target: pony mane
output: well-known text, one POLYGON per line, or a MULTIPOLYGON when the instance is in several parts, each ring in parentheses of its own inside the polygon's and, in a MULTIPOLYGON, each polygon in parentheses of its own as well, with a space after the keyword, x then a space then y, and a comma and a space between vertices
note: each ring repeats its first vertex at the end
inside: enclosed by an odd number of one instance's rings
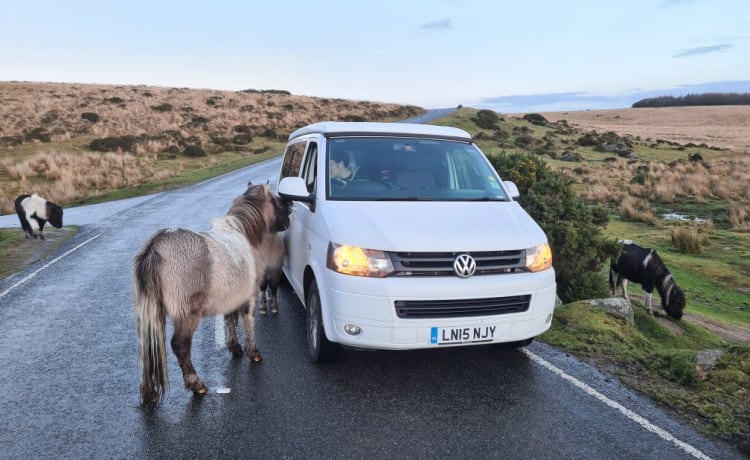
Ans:
POLYGON ((268 227, 267 223, 264 217, 263 208, 267 202, 266 186, 251 186, 241 195, 236 198, 227 213, 227 217, 233 218, 233 225, 237 227, 240 232, 244 234, 253 246, 259 246, 268 227))

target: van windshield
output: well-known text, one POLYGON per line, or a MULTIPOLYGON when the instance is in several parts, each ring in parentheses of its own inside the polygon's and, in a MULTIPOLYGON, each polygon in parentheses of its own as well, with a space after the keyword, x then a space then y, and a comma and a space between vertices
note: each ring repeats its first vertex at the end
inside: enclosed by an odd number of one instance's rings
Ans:
POLYGON ((339 137, 328 139, 326 157, 328 166, 326 170, 327 198, 333 200, 392 201, 422 200, 427 201, 511 201, 500 184, 500 179, 484 156, 475 145, 465 142, 416 138, 382 137, 339 137))

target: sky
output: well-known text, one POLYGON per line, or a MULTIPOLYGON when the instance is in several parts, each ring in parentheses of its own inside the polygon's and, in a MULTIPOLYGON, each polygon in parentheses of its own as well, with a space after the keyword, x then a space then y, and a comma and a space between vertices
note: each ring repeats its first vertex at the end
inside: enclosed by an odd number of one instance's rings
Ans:
POLYGON ((476 0, 331 0, 305 1, 261 0, 211 1, 3 0, 0 4, 0 81, 62 82, 199 88, 220 90, 279 89, 298 95, 418 105, 425 108, 474 107, 505 113, 624 108, 643 98, 714 92, 750 92, 750 0, 538 0, 532 1, 476 0))

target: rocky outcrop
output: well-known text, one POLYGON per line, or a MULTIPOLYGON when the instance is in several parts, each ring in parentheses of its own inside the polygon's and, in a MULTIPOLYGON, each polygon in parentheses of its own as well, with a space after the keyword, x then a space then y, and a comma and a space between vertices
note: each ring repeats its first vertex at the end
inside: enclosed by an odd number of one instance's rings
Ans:
POLYGON ((613 315, 622 318, 630 324, 634 324, 634 312, 631 303, 627 300, 621 297, 614 297, 610 298, 594 299, 585 300, 585 302, 595 307, 600 308, 613 315))

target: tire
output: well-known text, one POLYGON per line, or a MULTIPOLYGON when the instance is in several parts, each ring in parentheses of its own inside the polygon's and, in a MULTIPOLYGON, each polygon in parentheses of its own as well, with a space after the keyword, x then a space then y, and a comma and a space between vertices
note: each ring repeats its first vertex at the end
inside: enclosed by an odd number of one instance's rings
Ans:
POLYGON ((328 340, 326 336, 322 319, 320 296, 318 290, 317 285, 314 281, 310 287, 307 297, 306 306, 306 334, 308 354, 313 363, 331 363, 335 361, 338 353, 339 345, 328 340))

